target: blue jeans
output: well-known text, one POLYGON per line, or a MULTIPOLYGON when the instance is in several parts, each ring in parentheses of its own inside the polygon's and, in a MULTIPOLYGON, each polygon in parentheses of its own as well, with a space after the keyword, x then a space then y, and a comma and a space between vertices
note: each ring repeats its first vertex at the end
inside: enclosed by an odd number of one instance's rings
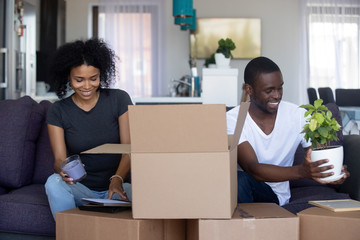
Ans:
POLYGON ((260 182, 258 181, 253 177, 247 173, 243 171, 238 171, 238 203, 264 202, 272 202, 278 204, 279 204, 279 201, 276 195, 273 191, 271 187, 264 182, 260 182))
MULTIPOLYGON (((63 181, 59 174, 52 174, 47 180, 45 185, 45 189, 48 199, 51 211, 55 220, 56 212, 62 211, 74 208, 86 204, 80 199, 85 198, 96 198, 107 199, 108 195, 108 190, 104 191, 94 191, 88 188, 84 185, 80 183, 70 185, 63 181)), ((131 193, 131 184, 127 183, 123 183, 123 187, 130 201, 132 200, 131 193)), ((118 194, 114 194, 112 198, 115 199, 120 199, 120 196, 118 194)))

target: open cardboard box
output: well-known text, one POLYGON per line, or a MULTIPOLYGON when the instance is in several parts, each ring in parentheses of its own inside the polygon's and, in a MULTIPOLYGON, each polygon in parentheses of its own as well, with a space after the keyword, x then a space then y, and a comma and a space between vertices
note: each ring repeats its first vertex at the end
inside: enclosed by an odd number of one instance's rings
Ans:
POLYGON ((356 211, 334 212, 328 209, 317 207, 312 207, 297 213, 300 219, 300 240, 310 240, 315 239, 319 240, 340 239, 354 240, 359 239, 360 227, 360 211, 356 211))
POLYGON ((75 208, 72 209, 56 213, 56 240, 63 240, 130 240, 185 240, 186 231, 185 230, 186 224, 185 220, 175 219, 167 220, 153 219, 155 220, 147 219, 133 219, 132 216, 131 210, 128 210, 115 213, 107 213, 88 211, 83 211, 75 208))
POLYGON ((234 135, 227 136, 226 111, 225 105, 212 104, 192 105, 143 105, 129 106, 129 113, 131 145, 113 144, 103 145, 85 152, 86 153, 131 153, 132 200, 133 218, 185 219, 202 218, 231 219, 237 203, 237 145, 250 103, 241 103, 237 124, 234 135))
POLYGON ((299 240, 299 218, 295 215, 274 203, 245 203, 243 204, 239 204, 234 213, 232 219, 228 220, 220 219, 192 219, 187 221, 187 240, 232 240, 239 239, 254 240, 265 239, 288 240, 299 240))

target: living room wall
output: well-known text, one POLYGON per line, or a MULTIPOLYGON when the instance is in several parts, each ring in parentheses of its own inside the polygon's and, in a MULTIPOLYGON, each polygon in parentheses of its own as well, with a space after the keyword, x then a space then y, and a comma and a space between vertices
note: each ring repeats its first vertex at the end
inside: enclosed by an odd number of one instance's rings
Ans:
MULTIPOLYGON (((278 64, 282 71, 284 79, 284 94, 283 99, 298 104, 306 102, 304 95, 299 92, 299 49, 300 43, 299 38, 299 25, 298 0, 274 0, 270 1, 262 0, 193 0, 193 5, 197 12, 197 18, 204 18, 216 17, 221 18, 261 18, 261 37, 262 45, 261 49, 262 55, 271 58, 278 64)), ((186 74, 191 74, 188 63, 190 47, 188 31, 181 31, 178 26, 173 24, 172 9, 172 0, 164 0, 166 4, 166 46, 165 44, 166 51, 167 65, 165 88, 171 79, 177 79, 186 74)), ((66 41, 70 41, 81 38, 84 39, 89 37, 89 20, 90 4, 99 1, 95 0, 66 0, 66 41)), ((236 59, 232 61, 231 66, 239 69, 239 82, 243 83, 243 70, 250 59, 236 59)), ((204 60, 198 60, 198 71, 200 75, 204 60)))

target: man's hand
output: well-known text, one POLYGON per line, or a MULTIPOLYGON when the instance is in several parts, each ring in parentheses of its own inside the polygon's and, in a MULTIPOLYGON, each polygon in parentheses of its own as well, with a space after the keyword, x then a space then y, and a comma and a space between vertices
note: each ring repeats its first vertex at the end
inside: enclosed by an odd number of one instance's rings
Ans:
POLYGON ((310 147, 306 152, 303 164, 304 173, 304 177, 312 179, 322 184, 340 184, 344 182, 346 178, 350 175, 345 164, 342 168, 342 171, 345 172, 344 176, 340 179, 336 181, 332 182, 325 181, 320 179, 323 178, 328 177, 334 175, 334 172, 330 172, 324 173, 323 172, 330 169, 333 169, 334 167, 333 165, 323 166, 319 166, 323 164, 329 162, 329 160, 327 159, 322 159, 315 162, 314 163, 311 159, 311 154, 312 150, 310 147))
POLYGON ((345 165, 343 165, 342 168, 341 172, 345 173, 340 179, 332 182, 326 182, 329 184, 342 184, 345 180, 347 178, 351 175, 350 174, 347 170, 347 166, 345 165))

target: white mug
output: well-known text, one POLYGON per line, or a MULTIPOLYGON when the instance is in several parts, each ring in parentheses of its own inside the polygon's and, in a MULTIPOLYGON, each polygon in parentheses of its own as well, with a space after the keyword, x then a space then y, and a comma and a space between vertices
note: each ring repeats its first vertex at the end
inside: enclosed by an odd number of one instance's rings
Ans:
POLYGON ((36 81, 36 95, 40 96, 45 95, 46 95, 46 93, 50 90, 50 86, 49 84, 42 81, 38 81, 37 83, 36 81))

